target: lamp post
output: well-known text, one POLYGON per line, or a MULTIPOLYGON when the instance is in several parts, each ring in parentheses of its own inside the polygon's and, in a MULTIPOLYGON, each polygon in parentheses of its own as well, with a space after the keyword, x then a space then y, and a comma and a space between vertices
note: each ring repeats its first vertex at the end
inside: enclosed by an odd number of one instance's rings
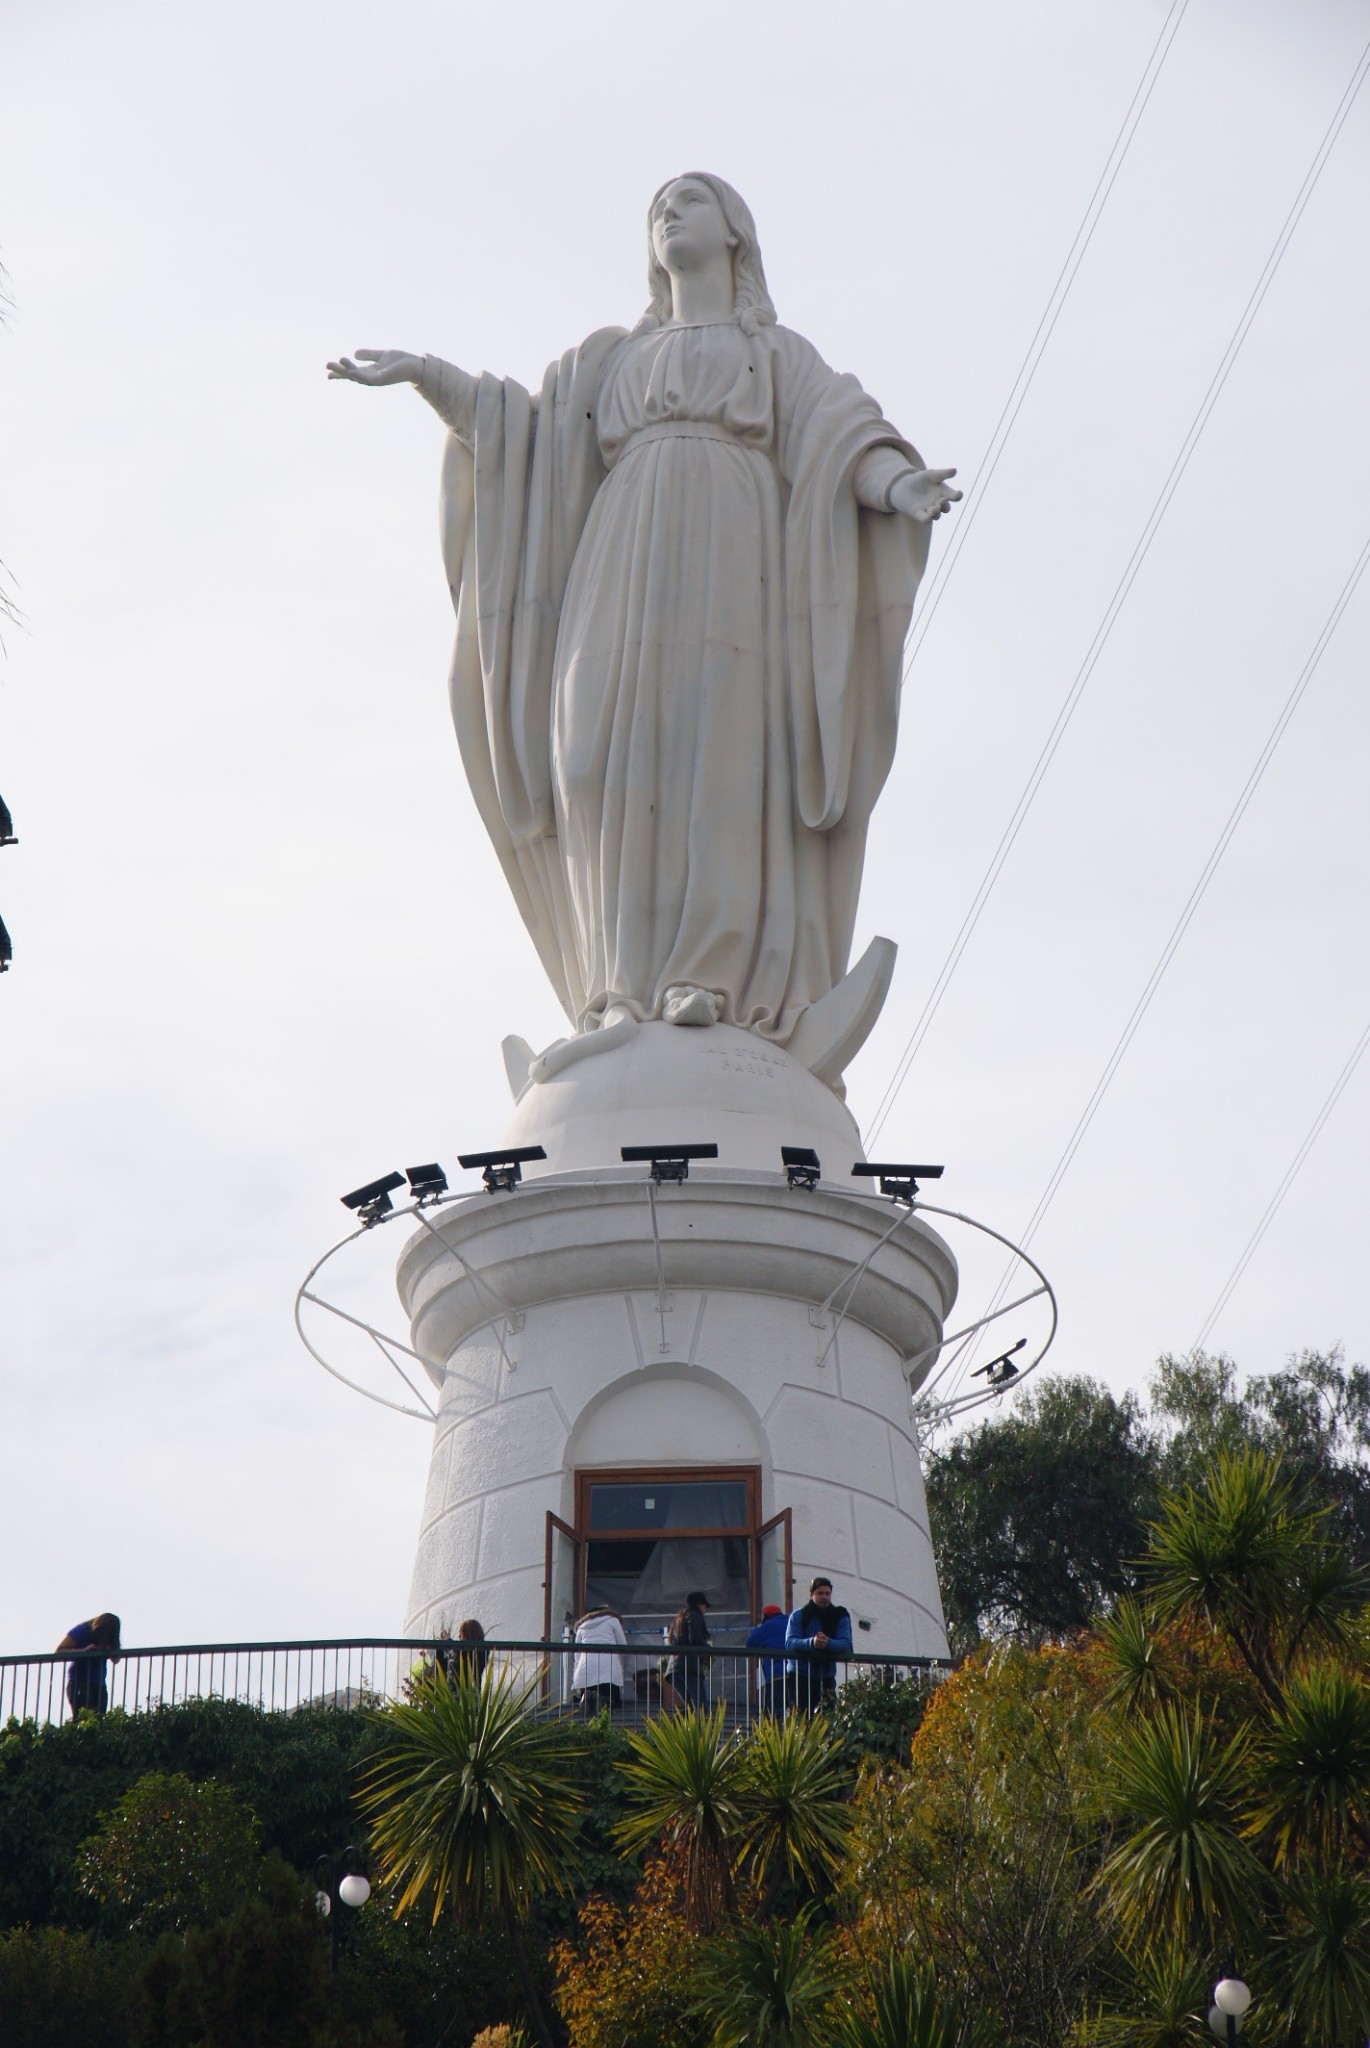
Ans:
POLYGON ((1235 1974, 1233 1965, 1229 1963, 1228 1971, 1215 1985, 1213 1994, 1214 2002, 1208 2016, 1210 2028, 1218 2039, 1226 2042, 1229 2048, 1235 2048, 1239 2027, 1251 2003, 1252 1994, 1246 1983, 1235 1974))
POLYGON ((331 1942, 331 1969, 334 1974, 338 1971, 342 1918, 338 1910, 339 1905, 357 1911, 370 1899, 371 1887, 363 1868, 364 1860, 355 1846, 348 1845, 339 1859, 321 1855, 316 1864, 316 1906, 321 1916, 329 1921, 331 1942))

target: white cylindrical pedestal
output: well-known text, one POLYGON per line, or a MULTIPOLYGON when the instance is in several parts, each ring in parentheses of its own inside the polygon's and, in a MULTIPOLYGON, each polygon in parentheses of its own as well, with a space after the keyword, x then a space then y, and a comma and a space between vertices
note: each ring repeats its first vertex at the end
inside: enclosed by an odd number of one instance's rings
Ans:
POLYGON ((650 1191, 643 1168, 553 1172, 508 1194, 480 1195, 437 1211, 404 1248, 397 1278, 416 1344, 442 1393, 406 1628, 420 1635, 473 1614, 499 1639, 541 1638, 546 1621, 548 1514, 576 1527, 578 1472, 732 1470, 754 1473, 758 1521, 792 1510, 794 1597, 802 1599, 814 1572, 828 1573, 855 1622, 855 1648, 897 1655, 945 1655, 946 1644, 909 1396, 931 1362, 957 1289, 950 1249, 913 1214, 881 1245, 900 1211, 842 1184, 794 1192, 779 1171, 723 1164, 694 1169, 688 1183, 650 1191), (835 1332, 848 1284, 869 1258, 835 1332))

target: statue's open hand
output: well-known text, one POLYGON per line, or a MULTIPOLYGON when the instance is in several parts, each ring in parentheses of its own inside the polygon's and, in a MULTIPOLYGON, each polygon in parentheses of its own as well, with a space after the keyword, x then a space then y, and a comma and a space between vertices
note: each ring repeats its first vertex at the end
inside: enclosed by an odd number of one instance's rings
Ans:
POLYGON ((890 507, 922 523, 928 523, 938 518, 963 496, 961 491, 950 487, 949 481, 958 472, 952 468, 909 472, 899 477, 889 491, 890 507))
POLYGON ((326 365, 329 379, 342 379, 369 386, 391 385, 402 382, 417 383, 422 373, 423 358, 405 351, 391 350, 357 349, 355 361, 345 356, 326 365))

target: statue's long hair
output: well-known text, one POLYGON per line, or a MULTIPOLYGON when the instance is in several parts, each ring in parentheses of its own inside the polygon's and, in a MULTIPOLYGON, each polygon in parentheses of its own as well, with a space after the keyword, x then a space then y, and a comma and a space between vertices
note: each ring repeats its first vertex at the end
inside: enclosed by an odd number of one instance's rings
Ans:
POLYGON ((714 174, 688 171, 667 179, 655 194, 648 211, 648 270, 649 302, 635 333, 663 325, 672 317, 672 299, 669 275, 656 256, 651 232, 658 203, 668 187, 686 176, 707 186, 716 198, 730 233, 737 239, 733 255, 734 283, 734 314, 745 333, 754 334, 760 326, 776 323, 776 312, 767 287, 755 223, 746 202, 730 184, 714 174))

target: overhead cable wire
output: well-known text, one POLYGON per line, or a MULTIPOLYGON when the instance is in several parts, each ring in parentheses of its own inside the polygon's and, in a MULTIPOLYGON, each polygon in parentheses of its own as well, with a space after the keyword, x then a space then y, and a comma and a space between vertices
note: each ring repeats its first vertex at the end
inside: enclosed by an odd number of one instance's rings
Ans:
POLYGON ((903 675, 906 682, 982 503, 1125 159, 1186 10, 1189 0, 1173 0, 1133 95, 1019 369, 966 495, 967 501, 952 530, 950 544, 942 554, 915 619, 903 675))
POLYGON ((1370 1025, 1369 1021, 1304 1138, 1272 1198, 1190 1348, 1190 1358, 1199 1352, 1222 1314, 1308 1156, 1350 1081, 1370 1042, 1370 1025))
POLYGON ((1198 409, 1190 425, 1026 783, 877 1108, 866 1138, 868 1150, 878 1137, 927 1034, 1119 616, 1300 221, 1370 67, 1370 45, 1363 50, 1198 409))
MULTIPOLYGON (((1223 858, 1357 588, 1370 562, 1370 540, 1368 536, 1322 627, 1285 702, 1157 960, 1131 1014, 1106 1063, 1037 1204, 1018 1240, 1025 1247, 1031 1243, 1080 1147, 1223 858)), ((992 1314, 1005 1295, 1017 1262, 1006 1268, 986 1313, 992 1314)), ((951 1390, 960 1384, 972 1360, 968 1354, 951 1390)))

